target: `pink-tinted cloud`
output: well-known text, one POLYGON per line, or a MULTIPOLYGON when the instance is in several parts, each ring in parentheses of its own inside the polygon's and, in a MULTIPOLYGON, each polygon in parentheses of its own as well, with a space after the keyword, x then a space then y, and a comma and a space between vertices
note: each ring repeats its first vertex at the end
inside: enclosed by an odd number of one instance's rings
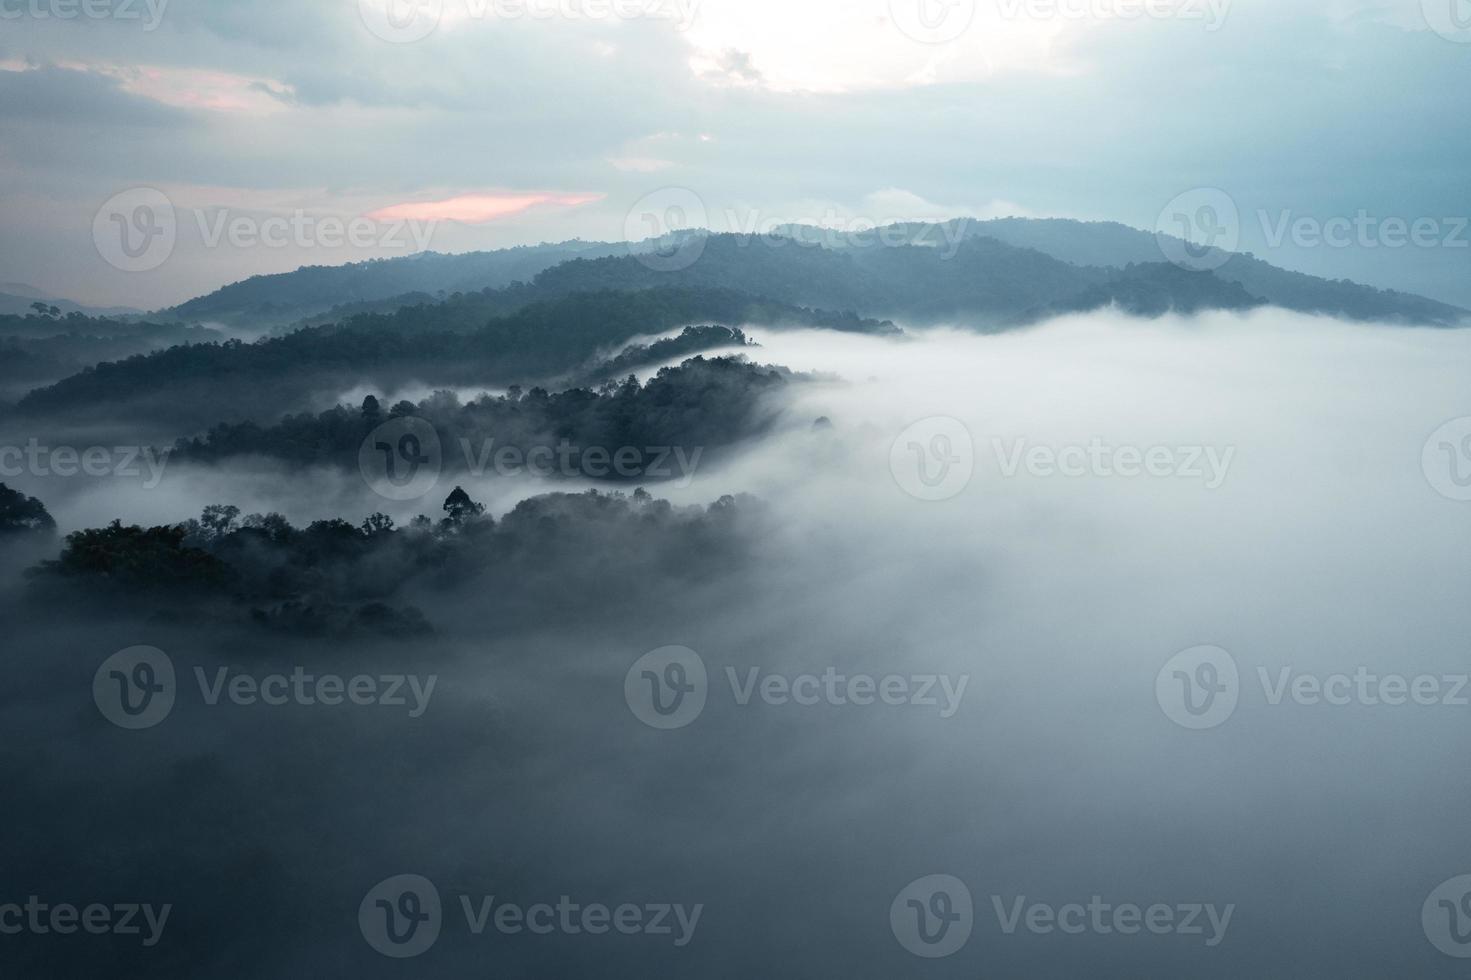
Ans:
MULTIPOLYGON (((294 94, 289 86, 270 79, 213 70, 136 65, 124 65, 65 60, 49 63, 54 67, 112 79, 121 91, 174 107, 227 113, 266 114, 284 110, 293 102, 294 94)), ((21 72, 37 70, 37 66, 16 58, 0 59, 0 71, 21 72)))
POLYGON ((462 195, 438 201, 410 202, 393 205, 371 212, 368 217, 375 220, 454 221, 466 223, 484 223, 520 213, 538 206, 575 207, 601 200, 603 194, 561 194, 546 192, 500 193, 462 195))

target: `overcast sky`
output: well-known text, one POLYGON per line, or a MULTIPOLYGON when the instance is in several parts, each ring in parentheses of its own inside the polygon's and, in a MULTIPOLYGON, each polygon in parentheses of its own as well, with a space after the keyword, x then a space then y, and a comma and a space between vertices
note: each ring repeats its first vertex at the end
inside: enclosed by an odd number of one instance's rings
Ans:
POLYGON ((1454 26, 1452 0, 1150 0, 1118 0, 606 0, 579 11, 566 0, 67 0, 0 0, 0 283, 22 283, 85 302, 161 307, 253 274, 430 249, 449 252, 571 238, 622 239, 641 227, 627 217, 646 196, 674 186, 694 191, 710 227, 747 230, 795 219, 825 223, 1008 214, 1108 219, 1152 229, 1168 201, 1197 187, 1222 188, 1238 205, 1242 247, 1284 266, 1411 290, 1471 306, 1471 192, 1465 98, 1471 76, 1471 32, 1454 26), (107 262, 93 239, 109 229, 106 203, 120 193, 135 218, 138 187, 160 190, 176 218, 176 243, 166 262, 132 273, 107 262), (1342 248, 1287 229, 1299 218, 1339 223, 1342 248), (358 241, 337 243, 333 222, 367 217, 358 241), (1421 227, 1416 243, 1386 218, 1421 227))

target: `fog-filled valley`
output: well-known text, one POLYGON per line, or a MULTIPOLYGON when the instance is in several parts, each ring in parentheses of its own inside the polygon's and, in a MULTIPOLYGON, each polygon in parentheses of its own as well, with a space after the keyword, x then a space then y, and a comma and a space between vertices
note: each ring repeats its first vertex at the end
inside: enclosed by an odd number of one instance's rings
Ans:
POLYGON ((173 906, 167 943, 21 947, 20 962, 141 976, 216 969, 263 978, 291 969, 392 977, 401 966, 365 945, 353 916, 365 891, 404 872, 433 881, 444 904, 435 972, 496 967, 515 975, 684 973, 885 976, 910 969, 888 918, 893 895, 925 874, 955 875, 973 894, 973 937, 935 975, 1258 976, 1441 975, 1419 925, 1422 893, 1459 868, 1467 791, 1453 779, 1462 707, 1271 702, 1279 674, 1444 676, 1464 663, 1467 513, 1428 482, 1427 438, 1462 402, 1471 341, 1464 332, 1357 324, 1269 309, 1145 320, 1108 312, 1060 318, 1023 331, 981 335, 958 323, 890 336, 743 324, 746 363, 780 365, 771 384, 702 404, 740 421, 727 449, 661 478, 593 479, 583 472, 458 471, 402 500, 347 461, 168 459, 158 480, 23 478, 12 486, 45 502, 62 529, 180 523, 208 504, 228 505, 171 546, 211 560, 225 579, 119 541, 7 585, 8 661, 29 683, 6 698, 25 735, 7 743, 5 768, 28 824, 7 838, 3 863, 18 888, 148 895, 173 906), (665 935, 549 936, 469 928, 485 895, 502 902, 682 903, 701 917, 665 935), (438 680, 403 706, 235 703, 218 688, 220 670, 257 677, 305 671, 438 680), (121 730, 92 706, 92 673, 109 653, 144 645, 167 653, 177 676, 172 713, 154 728, 121 730), (1227 722, 1203 731, 1175 723, 1158 677, 1174 655, 1208 644, 1229 652, 1239 670, 1239 703, 1227 722), (1038 932, 1016 922, 1013 904, 1089 902, 1198 906, 1200 933, 1038 932), (703 709, 685 726, 663 731, 640 719, 633 666, 670 646, 694 651, 705 671, 703 709), (851 677, 903 678, 891 702, 847 694, 851 677), (838 695, 797 699, 776 680, 827 674, 838 695), (375 512, 398 522, 353 531, 375 512), (244 518, 274 512, 295 528, 244 518), (337 533, 306 525, 342 518, 337 533))
POLYGON ((1471 959, 1471 649, 1471 127, 1470 0, 0 0, 0 787, 0 980, 276 980, 296 977, 695 980, 1426 980, 1464 976, 1471 959))

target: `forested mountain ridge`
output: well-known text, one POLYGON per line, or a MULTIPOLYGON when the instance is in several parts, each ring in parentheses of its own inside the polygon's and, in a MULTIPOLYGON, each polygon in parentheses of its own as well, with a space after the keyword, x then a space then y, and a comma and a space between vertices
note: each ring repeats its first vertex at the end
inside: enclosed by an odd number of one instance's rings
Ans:
POLYGON ((394 259, 379 259, 338 266, 305 266, 292 272, 251 277, 181 304, 165 312, 181 318, 262 327, 292 323, 343 305, 372 302, 413 293, 435 299, 441 294, 496 288, 531 279, 544 269, 579 256, 597 256, 628 253, 628 245, 575 241, 457 254, 426 252, 394 259))
MULTIPOLYGON (((314 325, 453 298, 453 294, 494 292, 494 312, 508 314, 523 306, 589 289, 637 290, 665 286, 726 288, 793 304, 924 323, 964 318, 983 330, 1014 326, 1042 308, 1072 309, 1105 282, 1123 277, 1129 266, 1158 264, 1165 258, 1155 234, 1112 222, 1010 218, 989 220, 960 219, 939 224, 903 223, 852 235, 795 224, 765 235, 718 234, 696 231, 635 244, 574 242, 456 255, 430 253, 338 267, 306 267, 295 272, 249 279, 176 307, 173 316, 280 329, 287 324, 314 325), (676 262, 651 261, 648 253, 677 244, 676 262)), ((1424 297, 1287 271, 1248 254, 1232 254, 1211 275, 1267 303, 1302 312, 1413 324, 1456 325, 1471 313, 1424 297)), ((1171 309, 1190 310, 1208 290, 1194 289, 1171 309)))
MULTIPOLYGON (((109 415, 124 405, 139 417, 194 426, 204 422, 273 422, 286 414, 333 401, 333 393, 370 383, 386 389, 411 382, 443 387, 540 385, 588 368, 606 353, 615 353, 631 338, 676 330, 692 324, 738 324, 747 322, 881 333, 897 333, 892 324, 758 300, 733 291, 665 288, 631 292, 580 293, 525 307, 507 316, 487 317, 481 294, 468 294, 448 303, 402 309, 387 315, 363 315, 348 322, 249 343, 237 341, 181 347, 101 365, 29 394, 16 407, 23 414, 109 415)), ((707 337, 711 347, 727 343, 718 334, 707 337)))

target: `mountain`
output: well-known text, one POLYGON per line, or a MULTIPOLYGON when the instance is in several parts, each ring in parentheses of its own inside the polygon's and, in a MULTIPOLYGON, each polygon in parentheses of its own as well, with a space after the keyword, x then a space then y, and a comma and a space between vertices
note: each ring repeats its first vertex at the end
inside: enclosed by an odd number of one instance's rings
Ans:
POLYGON ((259 328, 288 324, 346 305, 370 303, 414 293, 426 299, 439 298, 440 294, 498 288, 531 278, 546 268, 577 257, 628 254, 627 245, 571 241, 560 243, 452 255, 429 252, 398 258, 373 260, 340 266, 309 266, 287 273, 251 277, 166 310, 169 316, 259 328))
POLYGON ((1155 236, 1120 226, 1058 221, 1029 224, 1017 219, 996 230, 1022 229, 1015 237, 1055 250, 1056 254, 979 233, 990 224, 902 225, 827 245, 832 237, 818 229, 793 227, 780 236, 709 235, 672 253, 682 267, 666 272, 637 255, 575 260, 546 270, 531 283, 536 294, 564 295, 587 289, 642 289, 660 285, 741 290, 790 304, 815 306, 916 324, 957 323, 987 331, 1028 324, 1052 311, 1081 312, 1113 304, 1142 317, 1220 309, 1237 310, 1268 304, 1300 312, 1413 325, 1456 326, 1471 316, 1471 312, 1419 296, 1285 271, 1248 255, 1221 255, 1225 266, 1213 272, 1194 272, 1166 264, 1155 236), (1117 247, 1117 256, 1107 265, 1076 264, 1072 258, 1104 258, 1117 247))
MULTIPOLYGON (((387 392, 401 386, 465 387, 554 385, 586 374, 634 338, 677 330, 692 324, 740 325, 747 322, 895 335, 893 324, 764 301, 730 290, 661 288, 645 290, 582 292, 524 306, 507 315, 489 316, 498 293, 466 294, 440 304, 404 308, 387 315, 364 315, 338 325, 306 329, 249 344, 239 340, 183 346, 94 367, 24 396, 16 410, 30 416, 61 414, 90 422, 126 411, 129 416, 194 428, 203 422, 276 422, 283 414, 336 403, 336 394, 368 384, 387 392)), ((679 345, 678 354, 731 345, 733 332, 709 330, 679 345)))
POLYGON ((0 283, 0 315, 23 316, 34 313, 33 304, 40 302, 55 308, 62 314, 79 313, 87 316, 110 317, 121 317, 141 315, 142 311, 126 307, 89 307, 64 298, 55 296, 25 284, 11 283, 0 283))
POLYGON ((1137 317, 1158 317, 1170 313, 1190 315, 1210 310, 1244 311, 1267 305, 1265 301, 1249 293, 1240 283, 1223 280, 1207 272, 1191 271, 1163 261, 1129 266, 1104 282, 1089 287, 1077 294, 1033 311, 1030 319, 1039 320, 1063 314, 1087 312, 1110 306, 1137 317))
MULTIPOLYGON (((1342 279, 1332 280, 1282 269, 1246 253, 1216 253, 1224 264, 1212 273, 1219 279, 1242 286, 1248 293, 1273 305, 1301 312, 1336 316, 1355 320, 1400 322, 1413 325, 1456 326, 1471 316, 1467 310, 1413 294, 1392 290, 1383 290, 1342 279)), ((964 238, 984 236, 1019 247, 1034 249, 1073 264, 1118 267, 1159 263, 1164 256, 1157 235, 1112 222, 1083 222, 1065 219, 1005 219, 953 222, 944 230, 964 238)))
MULTIPOLYGON (((1033 321, 1040 312, 1122 300, 1122 308, 1150 316, 1166 310, 1240 309, 1246 301, 1234 288, 1218 291, 1222 306, 1212 306, 1201 280, 1129 269, 1159 265, 1164 256, 1155 234, 1112 222, 1009 218, 892 225, 864 235, 840 235, 800 224, 760 236, 692 232, 634 244, 575 241, 456 255, 433 253, 333 267, 305 267, 294 272, 250 278, 166 311, 173 317, 260 329, 313 326, 444 301, 458 294, 497 292, 486 313, 504 316, 524 306, 590 290, 635 290, 662 287, 730 289, 794 305, 925 323, 962 321, 981 329, 1000 329, 1033 321)), ((1471 313, 1421 296, 1283 270, 1248 254, 1221 254, 1222 267, 1208 274, 1244 290, 1249 298, 1301 312, 1420 325, 1452 326, 1471 313)))
POLYGON ((86 316, 76 310, 63 316, 39 315, 32 311, 24 315, 0 314, 0 399, 12 400, 39 386, 51 384, 100 363, 114 361, 182 344, 201 343, 226 339, 217 331, 202 327, 148 322, 140 316, 123 319, 86 316))

